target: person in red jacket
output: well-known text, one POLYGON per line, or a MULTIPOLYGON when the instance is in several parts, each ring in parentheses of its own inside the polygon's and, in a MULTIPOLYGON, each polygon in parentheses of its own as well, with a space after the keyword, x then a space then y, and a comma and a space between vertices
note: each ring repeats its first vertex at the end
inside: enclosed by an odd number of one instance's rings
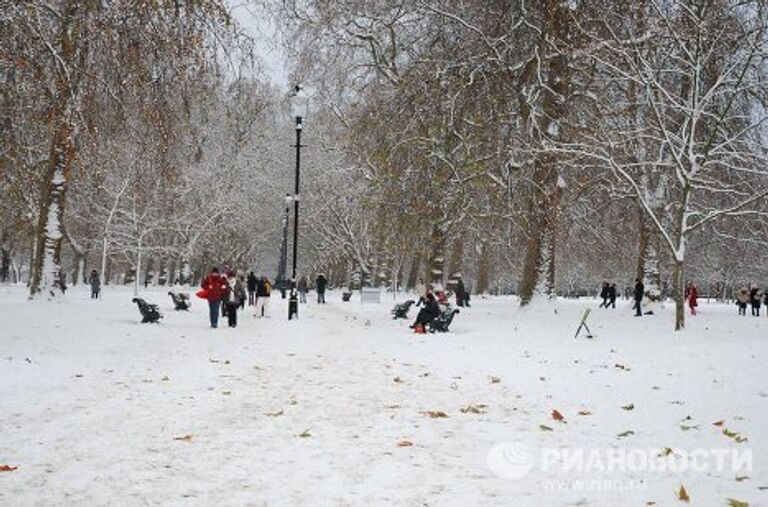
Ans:
POLYGON ((698 305, 697 298, 698 300, 698 293, 697 288, 695 283, 691 282, 688 289, 687 298, 691 313, 691 315, 696 315, 696 309, 698 305))
POLYGON ((220 275, 218 270, 215 266, 207 276, 202 280, 201 287, 206 293, 206 298, 209 304, 210 316, 210 323, 212 328, 217 328, 221 302, 228 294, 230 289, 226 278, 220 275))

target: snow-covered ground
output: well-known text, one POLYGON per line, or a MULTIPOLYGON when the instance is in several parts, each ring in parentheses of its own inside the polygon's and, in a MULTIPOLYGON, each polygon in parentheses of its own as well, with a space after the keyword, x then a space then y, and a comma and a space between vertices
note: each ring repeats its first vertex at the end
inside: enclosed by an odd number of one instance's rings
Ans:
POLYGON ((559 301, 555 308, 543 305, 521 311, 512 298, 474 299, 473 306, 456 317, 450 334, 414 335, 406 322, 390 319, 391 295, 380 306, 341 302, 339 294, 331 293, 328 305, 304 304, 299 320, 288 322, 285 301, 272 297, 272 318, 259 320, 242 313, 239 328, 209 329, 205 302, 194 300, 192 312, 174 312, 166 291, 147 291, 143 297, 160 305, 166 317, 159 325, 141 324, 129 290, 106 288, 103 301, 91 301, 83 287, 72 287, 63 303, 30 303, 22 287, 1 287, 0 302, 0 464, 19 468, 0 473, 0 505, 211 505, 654 505, 678 505, 681 484, 694 505, 727 505, 727 498, 768 505, 768 374, 768 318, 737 317, 735 307, 702 302, 700 316, 689 318, 687 331, 675 334, 670 307, 653 316, 633 318, 627 301, 614 310, 597 310, 595 300, 559 301), (583 311, 593 307, 588 322, 596 338, 572 338, 583 311))

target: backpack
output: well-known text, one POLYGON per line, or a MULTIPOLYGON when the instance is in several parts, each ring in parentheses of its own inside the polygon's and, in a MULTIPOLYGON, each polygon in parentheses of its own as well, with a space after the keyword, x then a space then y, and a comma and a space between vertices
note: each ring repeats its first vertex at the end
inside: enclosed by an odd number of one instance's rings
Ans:
POLYGON ((264 284, 265 291, 267 296, 270 296, 271 294, 271 285, 269 281, 265 281, 264 284))

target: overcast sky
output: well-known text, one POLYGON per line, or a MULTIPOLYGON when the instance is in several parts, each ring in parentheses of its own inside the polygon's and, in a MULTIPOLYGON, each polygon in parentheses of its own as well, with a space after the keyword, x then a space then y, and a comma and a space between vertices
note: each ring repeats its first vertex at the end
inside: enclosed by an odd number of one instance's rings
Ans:
POLYGON ((231 7, 233 17, 242 26, 244 30, 256 40, 258 55, 264 65, 268 77, 276 86, 288 89, 288 70, 287 59, 280 45, 280 41, 275 33, 275 28, 270 19, 262 12, 258 5, 259 1, 237 0, 227 0, 231 7))

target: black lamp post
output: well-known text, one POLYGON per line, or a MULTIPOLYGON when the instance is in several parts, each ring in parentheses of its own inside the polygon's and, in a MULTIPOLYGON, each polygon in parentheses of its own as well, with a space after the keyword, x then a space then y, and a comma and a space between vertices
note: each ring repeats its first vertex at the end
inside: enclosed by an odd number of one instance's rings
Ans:
POLYGON ((300 154, 301 144, 302 122, 307 116, 308 106, 308 98, 299 84, 295 86, 295 92, 291 97, 291 115, 295 118, 296 142, 295 146, 296 151, 295 185, 293 198, 294 202, 294 220, 293 241, 292 264, 292 271, 288 318, 290 320, 294 317, 298 318, 298 297, 296 284, 297 270, 297 258, 300 193, 299 195, 300 171, 300 154))
POLYGON ((283 235, 278 272, 277 280, 282 299, 286 299, 287 283, 287 264, 288 238, 290 211, 290 205, 293 200, 291 194, 286 194, 285 203, 285 212, 283 222, 283 235))

